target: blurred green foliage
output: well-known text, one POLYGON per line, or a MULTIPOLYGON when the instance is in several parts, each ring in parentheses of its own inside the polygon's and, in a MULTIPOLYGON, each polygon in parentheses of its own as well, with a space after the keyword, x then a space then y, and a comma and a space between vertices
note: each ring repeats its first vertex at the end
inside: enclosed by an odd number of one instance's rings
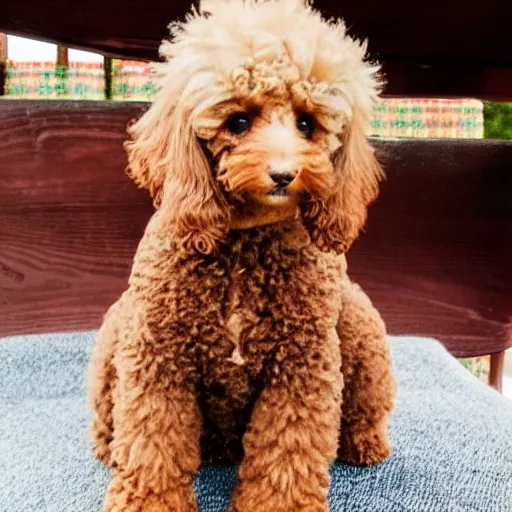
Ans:
POLYGON ((467 359, 459 359, 459 362, 468 370, 478 377, 480 376, 482 372, 481 368, 476 365, 473 359, 465 358, 467 359))
POLYGON ((512 139, 512 103, 484 102, 484 134, 485 138, 500 139, 512 139))

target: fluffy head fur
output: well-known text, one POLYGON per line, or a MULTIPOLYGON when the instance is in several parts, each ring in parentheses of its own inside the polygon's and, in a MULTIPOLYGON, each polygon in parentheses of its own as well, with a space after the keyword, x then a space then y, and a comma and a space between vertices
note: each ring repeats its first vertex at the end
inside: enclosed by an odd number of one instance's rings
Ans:
POLYGON ((378 93, 377 67, 365 61, 366 46, 349 37, 342 21, 326 21, 315 9, 299 0, 206 0, 182 22, 171 25, 171 39, 162 44, 160 52, 165 61, 155 65, 160 87, 153 105, 130 129, 131 140, 127 144, 130 176, 141 186, 150 190, 156 206, 166 210, 173 235, 186 246, 210 254, 231 229, 247 228, 300 215, 314 242, 323 250, 346 251, 365 222, 367 205, 376 197, 381 170, 365 137, 365 131, 372 105, 378 93), (230 130, 230 119, 243 112, 249 121, 248 129, 239 135, 230 130), (270 174, 289 173, 294 179, 290 185, 276 194, 276 184, 270 174), (311 124, 311 133, 300 132, 297 122, 305 115, 311 124))

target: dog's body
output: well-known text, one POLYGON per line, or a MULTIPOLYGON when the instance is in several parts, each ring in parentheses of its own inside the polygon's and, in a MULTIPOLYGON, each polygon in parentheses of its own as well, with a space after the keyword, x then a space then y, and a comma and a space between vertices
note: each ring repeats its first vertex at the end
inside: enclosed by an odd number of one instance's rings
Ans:
POLYGON ((394 386, 383 322, 363 292, 347 278, 345 253, 364 222, 367 204, 375 196, 380 170, 361 130, 369 102, 356 97, 373 72, 362 61, 359 46, 343 34, 340 26, 327 25, 311 8, 287 2, 241 3, 229 1, 214 8, 212 17, 197 13, 176 31, 176 43, 166 43, 173 71, 194 68, 178 85, 165 81, 158 100, 132 129, 133 142, 128 145, 132 177, 152 192, 157 209, 138 248, 127 291, 109 311, 99 334, 90 369, 90 403, 95 415, 92 432, 97 457, 115 469, 105 504, 107 512, 193 512, 197 509, 191 483, 201 463, 240 463, 239 482, 231 509, 237 512, 326 512, 330 463, 337 458, 357 465, 377 462, 388 456, 387 421, 394 399, 394 386), (272 24, 273 11, 284 8, 296 25, 310 21, 313 28, 331 30, 329 42, 340 40, 353 62, 343 82, 319 83, 309 75, 329 77, 324 67, 312 64, 305 82, 292 35, 285 37, 272 24), (203 34, 208 29, 232 29, 228 16, 254 15, 248 26, 258 28, 245 48, 252 57, 226 79, 221 58, 231 47, 224 41, 212 62, 199 59, 215 33, 203 34), (224 81, 215 101, 200 81, 208 66, 224 81), (265 40, 264 29, 285 43, 284 57, 273 40, 265 40), (266 42, 256 51, 260 39, 266 42))

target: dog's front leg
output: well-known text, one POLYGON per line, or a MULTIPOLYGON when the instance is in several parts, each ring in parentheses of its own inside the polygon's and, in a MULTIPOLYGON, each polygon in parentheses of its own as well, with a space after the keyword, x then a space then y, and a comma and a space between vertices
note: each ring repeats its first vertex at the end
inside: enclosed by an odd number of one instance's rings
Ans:
POLYGON ((288 358, 274 363, 269 369, 270 378, 255 406, 249 427, 244 437, 244 457, 239 472, 239 483, 233 498, 231 512, 328 512, 327 495, 330 481, 329 468, 335 457, 338 443, 341 409, 342 376, 340 370, 339 341, 335 334, 322 342, 312 340, 306 354, 290 354, 288 358))
MULTIPOLYGON (((192 486, 193 479, 200 463, 200 445, 201 419, 193 384, 180 377, 180 371, 186 374, 185 369, 176 367, 176 354, 168 347, 161 347, 159 352, 144 333, 140 332, 139 336, 142 341, 136 346, 132 344, 121 348, 116 356, 116 364, 118 372, 114 412, 114 439, 112 443, 112 463, 115 468, 114 477, 108 490, 104 508, 104 512, 196 512, 197 508, 192 486), (152 347, 153 353, 143 353, 152 347)), ((166 343, 159 339, 161 345, 166 343)))

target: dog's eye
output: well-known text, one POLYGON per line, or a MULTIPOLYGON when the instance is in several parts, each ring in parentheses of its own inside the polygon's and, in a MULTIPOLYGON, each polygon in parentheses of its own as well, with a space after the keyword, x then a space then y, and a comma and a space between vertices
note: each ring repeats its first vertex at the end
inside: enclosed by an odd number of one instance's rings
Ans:
POLYGON ((314 120, 312 116, 308 114, 303 114, 298 117, 297 123, 297 128, 306 138, 310 139, 312 136, 314 128, 314 120))
POLYGON ((227 123, 227 127, 230 132, 237 135, 241 134, 245 132, 250 128, 251 124, 251 120, 248 114, 244 113, 236 113, 230 117, 227 123))

